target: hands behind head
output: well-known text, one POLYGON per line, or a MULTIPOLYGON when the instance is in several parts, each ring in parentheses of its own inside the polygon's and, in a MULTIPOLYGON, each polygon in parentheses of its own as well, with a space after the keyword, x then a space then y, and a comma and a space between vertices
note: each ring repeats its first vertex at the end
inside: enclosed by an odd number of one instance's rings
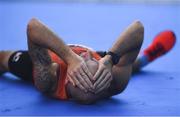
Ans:
POLYGON ((88 54, 88 58, 87 56, 84 60, 83 58, 79 56, 79 60, 77 63, 77 60, 74 64, 68 65, 67 75, 68 79, 73 85, 78 87, 82 90, 86 92, 90 91, 96 94, 106 89, 110 86, 112 79, 111 68, 112 70, 112 64, 109 56, 106 56, 100 59, 99 61, 93 60, 94 61, 98 64, 99 64, 98 68, 93 68, 98 70, 97 71, 94 76, 91 72, 92 71, 89 66, 88 64, 87 66, 87 60, 92 60, 92 56, 89 51, 88 54))

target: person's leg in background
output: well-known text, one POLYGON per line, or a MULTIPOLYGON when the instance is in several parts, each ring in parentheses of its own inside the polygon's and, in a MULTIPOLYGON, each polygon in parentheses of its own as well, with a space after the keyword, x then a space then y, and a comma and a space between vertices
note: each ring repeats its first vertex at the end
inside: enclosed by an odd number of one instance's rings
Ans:
POLYGON ((163 55, 169 52, 174 46, 176 41, 176 37, 173 31, 167 30, 165 31, 164 31, 160 33, 156 36, 151 44, 146 49, 141 52, 143 53, 140 53, 133 65, 133 73, 137 73, 139 71, 144 67, 158 58, 163 55))

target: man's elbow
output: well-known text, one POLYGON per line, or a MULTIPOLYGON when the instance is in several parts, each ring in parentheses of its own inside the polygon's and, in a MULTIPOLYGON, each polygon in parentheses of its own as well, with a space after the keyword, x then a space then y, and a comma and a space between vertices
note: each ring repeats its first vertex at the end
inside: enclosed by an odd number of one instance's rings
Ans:
POLYGON ((51 90, 51 85, 46 83, 43 83, 35 82, 35 86, 40 92, 45 93, 49 93, 51 90))
POLYGON ((140 48, 142 44, 144 37, 144 28, 143 24, 139 21, 138 20, 134 22, 136 32, 135 30, 135 38, 138 45, 138 48, 140 48))
POLYGON ((137 20, 133 22, 134 26, 135 26, 136 34, 140 35, 142 37, 144 34, 144 27, 141 21, 137 20))
POLYGON ((35 35, 37 31, 36 31, 38 27, 39 23, 39 21, 37 19, 33 18, 28 22, 27 27, 27 35, 31 37, 30 40, 31 38, 32 40, 35 35))
POLYGON ((48 88, 46 87, 42 87, 36 86, 36 87, 38 90, 39 91, 43 93, 45 93, 49 92, 48 88))
POLYGON ((141 21, 137 20, 134 22, 137 27, 142 31, 144 31, 144 27, 141 21))
POLYGON ((124 92, 127 87, 129 82, 129 78, 126 79, 122 80, 121 79, 118 83, 117 80, 115 84, 114 83, 115 87, 111 90, 112 95, 116 95, 121 93, 124 92))

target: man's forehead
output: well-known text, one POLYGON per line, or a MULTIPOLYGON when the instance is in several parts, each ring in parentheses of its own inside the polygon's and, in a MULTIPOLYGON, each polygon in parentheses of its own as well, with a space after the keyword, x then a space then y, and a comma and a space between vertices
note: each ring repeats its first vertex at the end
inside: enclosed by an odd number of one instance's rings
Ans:
POLYGON ((88 55, 87 51, 85 52, 83 52, 79 55, 84 58, 87 57, 88 57, 88 55))
POLYGON ((84 52, 83 52, 79 55, 86 60, 90 58, 94 58, 94 59, 91 60, 94 61, 95 58, 93 56, 89 57, 88 52, 86 51, 84 52))

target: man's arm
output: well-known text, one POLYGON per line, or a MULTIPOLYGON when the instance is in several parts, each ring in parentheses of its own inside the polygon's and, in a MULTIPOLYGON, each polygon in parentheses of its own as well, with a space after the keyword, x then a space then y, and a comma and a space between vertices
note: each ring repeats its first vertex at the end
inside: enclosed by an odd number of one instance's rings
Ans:
POLYGON ((45 48, 49 49, 54 52, 62 59, 67 63, 68 67, 68 75, 71 80, 72 81, 81 89, 85 91, 86 91, 91 88, 93 88, 93 86, 89 79, 93 76, 92 75, 89 71, 83 59, 72 51, 62 40, 62 39, 57 36, 47 27, 37 20, 35 19, 33 19, 29 22, 28 27, 28 34, 33 38, 29 38, 32 43, 42 48, 45 48))
MULTIPOLYGON (((126 58, 121 60, 121 57, 129 53, 136 51, 136 53, 140 51, 139 50, 142 44, 143 35, 144 33, 144 29, 142 25, 139 21, 135 21, 137 22, 132 23, 120 36, 115 42, 112 47, 112 48, 109 49, 109 51, 114 53, 115 54, 120 57, 120 60, 118 61, 123 61, 118 63, 118 66, 124 66, 132 63, 134 60, 136 56, 132 57, 134 56, 123 57, 126 58)), ((111 70, 113 65, 112 58, 112 56, 111 55, 107 55, 101 60, 100 61, 99 66, 100 66, 95 75, 94 78, 95 79, 98 79, 97 81, 97 83, 95 83, 95 87, 102 90, 110 86, 110 82, 112 81, 108 75, 104 75, 104 77, 100 77, 98 80, 99 75, 102 74, 108 74, 108 70, 107 69, 111 70)))
POLYGON ((54 33, 47 27, 39 21, 36 19, 31 19, 28 25, 28 29, 33 37, 31 41, 37 44, 42 47, 47 48, 53 51, 54 52, 62 59, 68 64, 74 64, 75 61, 78 62, 80 61, 78 55, 73 52, 62 40, 60 37, 59 37, 54 33))
POLYGON ((31 58, 33 65, 33 74, 35 86, 42 92, 46 94, 49 94, 55 90, 55 89, 57 78, 56 74, 55 69, 52 69, 52 62, 47 50, 48 49, 42 48, 42 47, 35 44, 30 40, 34 37, 32 37, 28 30, 27 29, 28 41, 28 52, 31 58))
MULTIPOLYGON (((144 28, 140 21, 136 21, 134 22, 128 27, 127 28, 124 32, 123 31, 117 40, 116 40, 112 47, 108 50, 112 52, 115 54, 121 58, 121 57, 129 52, 131 52, 135 50, 139 50, 141 46, 143 41, 142 41, 144 34, 144 28)), ((122 64, 127 64, 125 63, 124 63, 122 64)))

